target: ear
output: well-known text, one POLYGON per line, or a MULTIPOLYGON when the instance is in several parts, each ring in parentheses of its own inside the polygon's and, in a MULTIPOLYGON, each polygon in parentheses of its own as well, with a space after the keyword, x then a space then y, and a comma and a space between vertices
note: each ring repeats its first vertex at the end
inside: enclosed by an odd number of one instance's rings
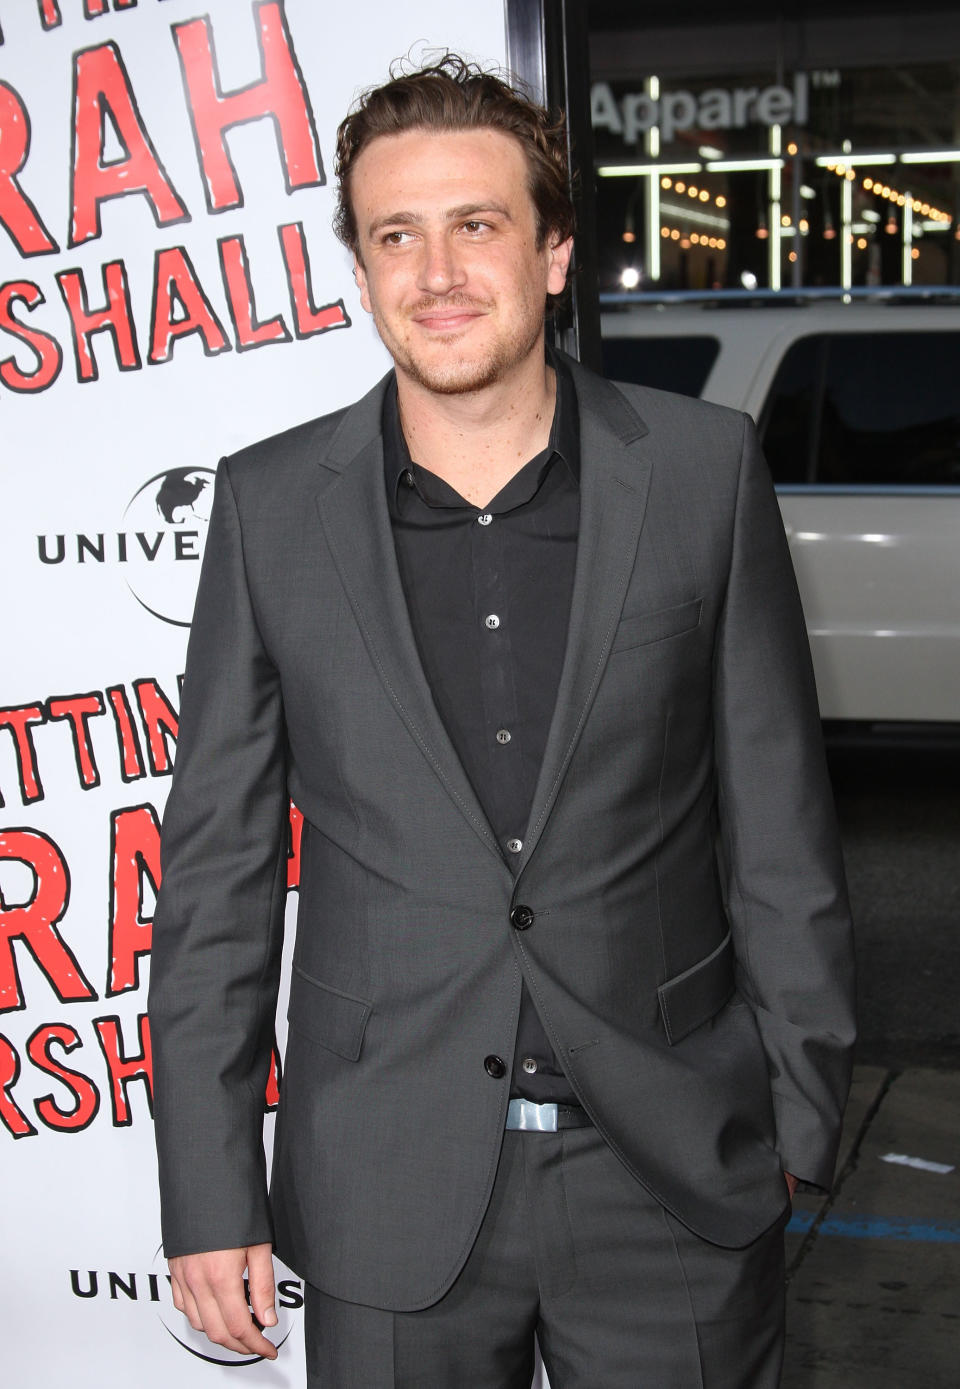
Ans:
POLYGON ((573 250, 573 240, 571 236, 562 241, 551 244, 548 249, 549 258, 547 292, 552 295, 560 294, 565 287, 570 262, 573 250))
POLYGON ((361 262, 356 254, 354 256, 354 278, 360 293, 361 304, 365 311, 372 314, 372 307, 369 295, 366 274, 361 262))

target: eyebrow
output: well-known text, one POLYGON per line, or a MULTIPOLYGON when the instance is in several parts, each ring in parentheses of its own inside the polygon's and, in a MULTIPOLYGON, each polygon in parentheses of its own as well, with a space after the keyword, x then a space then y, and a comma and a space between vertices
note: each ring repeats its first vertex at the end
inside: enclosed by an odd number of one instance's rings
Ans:
MULTIPOLYGON (((443 215, 446 221, 457 221, 478 218, 484 214, 494 213, 508 221, 513 221, 510 211, 506 206, 496 202, 485 201, 477 203, 466 204, 448 209, 443 215)), ((375 219, 368 227, 368 236, 373 236, 386 228, 402 224, 422 225, 425 220, 423 214, 412 210, 402 210, 375 219)))

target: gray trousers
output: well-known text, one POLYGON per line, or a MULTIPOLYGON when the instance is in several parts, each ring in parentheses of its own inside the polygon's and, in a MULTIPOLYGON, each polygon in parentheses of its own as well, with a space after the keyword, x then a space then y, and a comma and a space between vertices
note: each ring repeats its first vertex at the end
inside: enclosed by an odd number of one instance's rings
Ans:
POLYGON ((507 1132, 491 1202, 470 1258, 449 1292, 438 1303, 418 1312, 397 1313, 339 1301, 308 1285, 304 1309, 309 1389, 530 1389, 537 1337, 552 1389, 777 1389, 782 1361, 784 1310, 783 1225, 787 1217, 745 1250, 729 1250, 705 1243, 663 1210, 627 1172, 593 1128, 560 1131, 556 1134, 507 1132))

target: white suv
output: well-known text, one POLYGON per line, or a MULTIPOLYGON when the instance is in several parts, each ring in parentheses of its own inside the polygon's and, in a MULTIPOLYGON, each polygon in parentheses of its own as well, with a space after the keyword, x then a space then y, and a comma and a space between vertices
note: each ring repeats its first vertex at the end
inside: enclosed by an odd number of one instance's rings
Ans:
POLYGON ((739 308, 636 304, 602 316, 606 376, 687 392, 748 411, 757 421, 778 493, 807 621, 824 720, 960 722, 960 306, 857 303, 739 308))

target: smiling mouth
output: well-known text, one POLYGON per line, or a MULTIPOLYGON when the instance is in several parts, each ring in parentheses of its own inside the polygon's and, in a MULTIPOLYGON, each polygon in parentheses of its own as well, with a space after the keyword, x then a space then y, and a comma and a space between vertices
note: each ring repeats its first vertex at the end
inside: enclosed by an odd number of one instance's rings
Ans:
POLYGON ((414 321, 422 328, 442 333, 449 333, 462 330, 482 315, 480 311, 457 310, 440 313, 423 314, 414 316, 414 321))
POLYGON ((422 301, 413 307, 410 316, 413 322, 429 331, 444 333, 456 332, 466 328, 475 320, 486 315, 490 310, 490 305, 478 301, 452 298, 440 301, 422 301))

